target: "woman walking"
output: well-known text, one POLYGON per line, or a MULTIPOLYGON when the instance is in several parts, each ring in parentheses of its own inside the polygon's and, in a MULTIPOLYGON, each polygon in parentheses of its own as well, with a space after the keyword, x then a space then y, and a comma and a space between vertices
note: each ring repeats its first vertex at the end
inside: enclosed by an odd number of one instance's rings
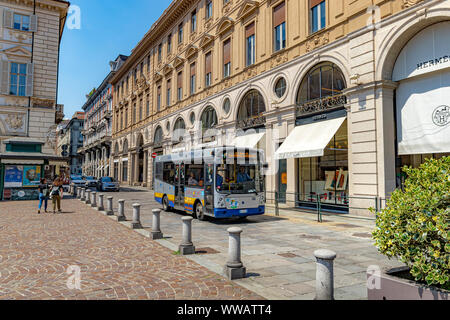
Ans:
POLYGON ((44 178, 40 180, 39 191, 39 203, 38 214, 42 213, 41 212, 42 206, 44 204, 45 213, 47 213, 48 203, 48 201, 50 193, 49 187, 46 181, 44 178))
POLYGON ((56 209, 58 209, 58 213, 62 213, 61 206, 61 200, 63 193, 63 181, 57 176, 53 183, 51 190, 51 194, 53 207, 53 214, 57 213, 56 212, 56 209))

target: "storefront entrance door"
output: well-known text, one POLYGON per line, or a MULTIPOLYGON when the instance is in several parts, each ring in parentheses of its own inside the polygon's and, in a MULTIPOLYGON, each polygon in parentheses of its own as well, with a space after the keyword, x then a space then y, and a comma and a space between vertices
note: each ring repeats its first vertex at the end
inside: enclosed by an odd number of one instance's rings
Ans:
POLYGON ((287 180, 287 161, 288 160, 284 159, 279 161, 278 184, 278 195, 279 203, 286 203, 287 180))

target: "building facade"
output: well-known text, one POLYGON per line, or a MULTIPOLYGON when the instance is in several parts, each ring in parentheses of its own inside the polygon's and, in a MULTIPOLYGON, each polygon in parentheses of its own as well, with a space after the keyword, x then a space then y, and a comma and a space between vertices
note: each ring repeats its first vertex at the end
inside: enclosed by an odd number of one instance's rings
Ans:
POLYGON ((55 138, 56 126, 63 118, 62 106, 57 104, 59 48, 69 5, 67 1, 51 0, 20 0, 16 1, 0 1, 0 158, 0 196, 2 200, 16 200, 37 199, 38 195, 36 185, 41 177, 52 178, 54 167, 64 162, 55 152, 56 142, 55 138))
POLYGON ((83 134, 83 147, 78 151, 83 158, 83 169, 82 171, 84 175, 97 177, 110 176, 110 160, 112 137, 112 118, 113 88, 110 81, 115 72, 126 60, 126 56, 121 55, 114 61, 110 62, 111 71, 98 88, 93 90, 87 97, 87 101, 83 107, 86 115, 85 118, 83 134))
POLYGON ((84 112, 76 112, 73 116, 71 120, 63 121, 58 128, 58 146, 56 154, 68 159, 67 165, 70 170, 70 175, 82 175, 82 156, 78 153, 78 149, 83 146, 83 138, 82 131, 84 127, 84 112))
POLYGON ((450 0, 324 0, 198 1, 174 1, 134 49, 132 54, 111 80, 114 89, 113 164, 117 179, 130 184, 152 186, 152 155, 169 153, 207 145, 231 145, 264 148, 269 166, 266 178, 268 198, 277 194, 281 203, 291 207, 314 208, 319 198, 325 208, 358 214, 368 214, 368 208, 378 206, 402 183, 401 166, 409 164, 418 166, 427 157, 442 157, 450 152, 447 138, 450 119, 448 101, 449 40, 450 0))

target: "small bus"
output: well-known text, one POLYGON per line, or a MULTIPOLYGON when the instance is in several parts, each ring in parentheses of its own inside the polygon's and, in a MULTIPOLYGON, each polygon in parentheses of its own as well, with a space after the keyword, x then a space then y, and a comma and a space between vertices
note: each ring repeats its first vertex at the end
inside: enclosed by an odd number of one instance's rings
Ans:
POLYGON ((154 180, 155 200, 163 206, 164 211, 170 211, 174 209, 183 211, 202 221, 208 216, 219 219, 235 217, 241 219, 255 215, 263 215, 265 211, 265 186, 264 171, 267 167, 264 161, 264 151, 255 149, 228 147, 218 147, 182 152, 156 157, 154 164, 154 180))

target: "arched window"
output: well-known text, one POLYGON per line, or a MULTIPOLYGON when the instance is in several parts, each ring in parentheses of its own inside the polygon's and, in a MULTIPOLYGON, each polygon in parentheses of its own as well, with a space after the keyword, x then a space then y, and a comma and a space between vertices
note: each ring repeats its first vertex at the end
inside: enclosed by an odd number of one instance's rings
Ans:
POLYGON ((163 131, 161 127, 159 125, 155 131, 154 142, 154 144, 160 144, 162 142, 163 138, 163 131))
POLYGON ((257 126, 264 125, 265 121, 265 117, 263 115, 266 110, 264 99, 262 95, 256 90, 250 90, 244 97, 241 102, 239 106, 238 117, 238 128, 249 128, 257 126))
POLYGON ((125 140, 124 143, 123 148, 123 152, 121 153, 126 154, 128 153, 128 140, 125 140))
POLYGON ((178 118, 175 123, 174 125, 173 136, 173 141, 174 143, 178 143, 182 141, 185 134, 185 132, 186 126, 184 121, 183 118, 178 118))
POLYGON ((346 88, 346 83, 345 78, 342 72, 335 64, 328 62, 324 62, 316 66, 310 70, 301 83, 297 96, 297 105, 303 105, 311 101, 324 99, 335 96, 341 95, 342 91, 346 88))
POLYGON ((212 130, 218 123, 218 119, 217 114, 215 110, 212 106, 208 106, 203 112, 200 119, 201 121, 203 142, 207 142, 212 141, 214 140, 216 135, 215 134, 214 130, 212 130))

